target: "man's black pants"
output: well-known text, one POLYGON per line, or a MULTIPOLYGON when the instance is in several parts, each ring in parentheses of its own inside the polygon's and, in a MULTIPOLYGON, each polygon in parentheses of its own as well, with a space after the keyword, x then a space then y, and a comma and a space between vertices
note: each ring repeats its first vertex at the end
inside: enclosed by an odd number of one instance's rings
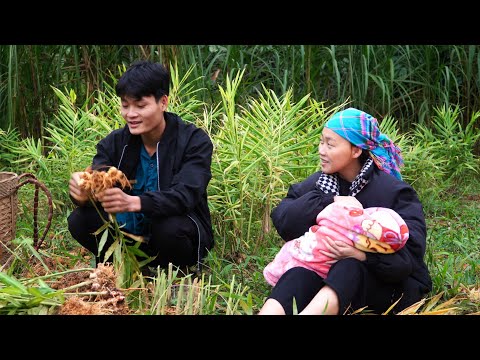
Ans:
MULTIPOLYGON (((160 266, 165 269, 171 261, 173 265, 181 267, 195 265, 205 256, 206 250, 204 245, 200 246, 199 237, 206 238, 205 232, 200 225, 188 216, 174 216, 166 218, 152 218, 150 231, 147 235, 149 238, 148 244, 142 243, 139 248, 149 256, 156 256, 158 257, 147 265, 151 266, 160 266)), ((72 237, 96 256, 97 262, 110 261, 112 259, 103 259, 105 252, 113 242, 112 236, 109 237, 98 258, 98 246, 103 232, 95 236, 93 233, 99 229, 104 223, 97 211, 94 207, 85 206, 74 209, 68 218, 68 227, 72 237)), ((102 215, 104 219, 108 219, 108 215, 104 212, 102 215)))

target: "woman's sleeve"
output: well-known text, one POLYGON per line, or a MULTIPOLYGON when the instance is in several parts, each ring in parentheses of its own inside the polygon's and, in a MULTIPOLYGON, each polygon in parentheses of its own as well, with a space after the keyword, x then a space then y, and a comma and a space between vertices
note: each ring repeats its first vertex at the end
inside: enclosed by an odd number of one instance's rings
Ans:
POLYGON ((404 247, 397 252, 392 254, 388 254, 366 253, 366 263, 369 268, 376 273, 379 278, 387 282, 398 282, 406 278, 418 267, 422 265, 426 247, 426 224, 422 206, 413 188, 407 185, 401 188, 396 197, 392 209, 396 211, 405 221, 409 230, 409 238, 404 247))
POLYGON ((310 226, 315 225, 316 221, 316 217, 321 210, 328 205, 333 202, 334 193, 326 194, 315 187, 315 182, 318 177, 314 174, 301 183, 291 185, 286 196, 272 211, 271 218, 276 229, 280 236, 286 241, 292 240, 304 234, 308 230, 310 226))

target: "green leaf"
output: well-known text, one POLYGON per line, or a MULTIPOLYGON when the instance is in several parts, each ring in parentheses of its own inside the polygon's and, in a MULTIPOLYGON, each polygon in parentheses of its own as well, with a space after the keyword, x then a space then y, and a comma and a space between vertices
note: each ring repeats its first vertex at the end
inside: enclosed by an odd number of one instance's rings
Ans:
POLYGON ((104 258, 106 260, 110 258, 110 257, 116 249, 116 248, 120 246, 120 242, 117 238, 117 240, 115 240, 106 252, 104 258))
POLYGON ((0 282, 19 290, 20 291, 24 293, 28 292, 27 291, 26 287, 20 282, 13 277, 11 277, 7 275, 3 272, 0 272, 0 282))
POLYGON ((93 233, 93 235, 97 236, 99 234, 110 226, 110 223, 109 222, 105 222, 102 226, 93 233))
MULTIPOLYGON (((107 229, 105 229, 103 234, 102 235, 98 248, 98 255, 96 256, 100 257, 101 252, 103 249, 108 238, 109 232, 109 230, 107 229)), ((103 228, 106 224, 107 225, 109 224, 107 223, 102 226, 103 228)), ((105 258, 106 259, 108 259, 107 255, 105 258)))

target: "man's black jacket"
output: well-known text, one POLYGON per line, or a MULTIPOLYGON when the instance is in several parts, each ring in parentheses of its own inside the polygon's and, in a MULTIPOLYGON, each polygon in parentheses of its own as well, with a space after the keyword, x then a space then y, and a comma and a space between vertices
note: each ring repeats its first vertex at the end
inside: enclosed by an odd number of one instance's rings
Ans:
MULTIPOLYGON (((139 196, 141 200, 141 211, 148 217, 167 217, 177 215, 189 215, 200 227, 201 243, 209 249, 213 246, 213 234, 210 214, 207 201, 207 187, 211 177, 211 162, 213 146, 209 137, 205 131, 192 124, 184 122, 179 116, 173 113, 164 112, 166 127, 161 139, 157 144, 156 154, 158 175, 158 191, 146 192, 139 196)), ((132 135, 126 125, 123 129, 114 130, 97 144, 97 152, 93 159, 92 168, 96 169, 107 166, 114 166, 123 171, 129 180, 134 180, 137 166, 140 162, 140 154, 142 143, 140 135, 132 135)))

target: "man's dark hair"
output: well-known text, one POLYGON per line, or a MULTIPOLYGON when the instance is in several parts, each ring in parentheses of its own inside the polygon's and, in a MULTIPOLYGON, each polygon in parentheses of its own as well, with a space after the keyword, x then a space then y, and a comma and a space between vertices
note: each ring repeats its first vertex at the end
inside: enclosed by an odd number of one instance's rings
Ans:
POLYGON ((169 95, 170 75, 164 65, 147 61, 137 61, 132 64, 120 78, 115 88, 117 95, 122 98, 127 97, 131 97, 139 101, 143 96, 148 96, 153 95, 157 103, 163 95, 169 95))

